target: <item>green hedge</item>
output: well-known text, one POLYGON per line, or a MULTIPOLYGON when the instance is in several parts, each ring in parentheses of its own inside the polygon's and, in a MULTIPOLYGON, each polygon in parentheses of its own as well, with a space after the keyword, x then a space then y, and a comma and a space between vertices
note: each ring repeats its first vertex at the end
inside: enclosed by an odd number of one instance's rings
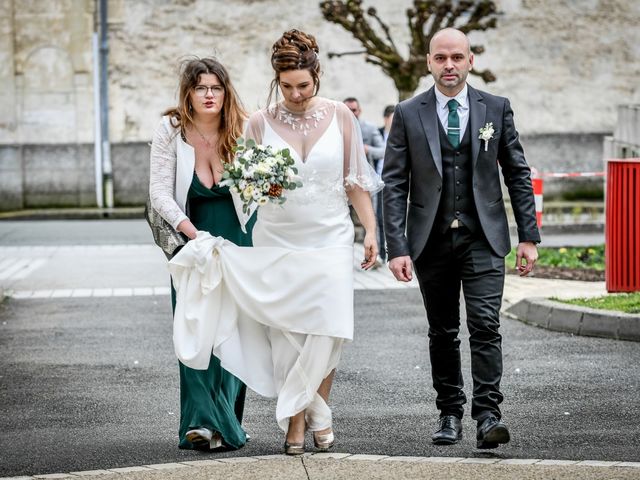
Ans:
MULTIPOLYGON (((561 267, 568 268, 585 268, 599 270, 605 270, 604 249, 604 245, 581 247, 566 247, 554 248, 540 247, 538 250, 539 258, 536 265, 561 267)), ((516 257, 516 250, 514 247, 506 258, 507 266, 511 267, 515 265, 516 257)))

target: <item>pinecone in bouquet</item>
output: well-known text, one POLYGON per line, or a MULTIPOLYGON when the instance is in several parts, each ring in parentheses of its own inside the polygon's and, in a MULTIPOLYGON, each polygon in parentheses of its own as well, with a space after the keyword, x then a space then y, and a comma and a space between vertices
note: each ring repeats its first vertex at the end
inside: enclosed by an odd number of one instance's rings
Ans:
POLYGON ((278 198, 276 197, 281 197, 281 196, 283 192, 283 187, 280 185, 271 185, 268 191, 268 196, 278 198))

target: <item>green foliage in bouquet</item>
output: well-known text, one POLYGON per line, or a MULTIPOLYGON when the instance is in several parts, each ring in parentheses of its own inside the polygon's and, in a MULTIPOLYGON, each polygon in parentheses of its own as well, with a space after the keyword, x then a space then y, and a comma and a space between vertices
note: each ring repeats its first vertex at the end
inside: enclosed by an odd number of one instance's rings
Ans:
POLYGON ((298 171, 289 149, 274 150, 272 146, 256 144, 253 139, 245 140, 240 137, 234 150, 234 160, 224 165, 225 170, 220 184, 228 186, 232 192, 237 193, 243 201, 243 212, 248 213, 253 204, 264 205, 270 201, 282 204, 286 201, 284 191, 302 187, 302 183, 297 175, 298 171))

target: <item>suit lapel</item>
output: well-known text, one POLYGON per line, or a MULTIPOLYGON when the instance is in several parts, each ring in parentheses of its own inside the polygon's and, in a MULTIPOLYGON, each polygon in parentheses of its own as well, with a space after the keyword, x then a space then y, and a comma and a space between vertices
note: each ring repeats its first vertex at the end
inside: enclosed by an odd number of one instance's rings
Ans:
POLYGON ((439 119, 437 113, 437 105, 434 90, 435 86, 426 92, 424 100, 421 103, 419 110, 419 115, 435 165, 442 178, 442 160, 438 126, 439 119))
POLYGON ((478 91, 470 86, 468 86, 469 105, 470 109, 469 124, 471 138, 472 162, 474 169, 479 155, 481 145, 481 141, 479 138, 479 130, 484 126, 486 117, 486 107, 481 96, 478 91))

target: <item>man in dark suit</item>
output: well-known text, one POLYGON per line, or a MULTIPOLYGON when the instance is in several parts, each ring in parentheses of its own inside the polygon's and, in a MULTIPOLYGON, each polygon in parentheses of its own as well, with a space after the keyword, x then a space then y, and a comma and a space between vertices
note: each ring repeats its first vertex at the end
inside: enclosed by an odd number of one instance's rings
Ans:
MULTIPOLYGON (((381 263, 386 262, 386 251, 383 220, 383 210, 382 193, 380 193, 375 196, 376 200, 374 203, 376 216, 376 220, 378 228, 378 241, 381 263)), ((383 111, 383 126, 378 129, 385 145, 389 134, 395 108, 395 105, 387 105, 383 111)), ((382 175, 384 156, 376 162, 374 166, 376 173, 382 175)))
POLYGON ((435 82, 435 87, 397 105, 387 143, 384 164, 384 224, 390 269, 399 281, 411 281, 414 266, 425 305, 429 326, 429 346, 436 405, 440 412, 438 427, 432 438, 433 443, 441 445, 457 443, 462 437, 461 419, 465 402, 459 349, 460 305, 460 286, 464 295, 470 341, 473 394, 471 414, 477 425, 477 448, 494 448, 510 439, 509 431, 502 421, 499 406, 503 399, 500 388, 502 357, 499 317, 505 274, 504 258, 511 248, 499 172, 500 167, 507 187, 518 229, 517 267, 521 275, 529 274, 537 258, 536 244, 540 241, 530 174, 513 120, 513 114, 508 100, 474 89, 465 82, 474 61, 468 38, 461 31, 447 28, 432 37, 427 62, 435 82))

